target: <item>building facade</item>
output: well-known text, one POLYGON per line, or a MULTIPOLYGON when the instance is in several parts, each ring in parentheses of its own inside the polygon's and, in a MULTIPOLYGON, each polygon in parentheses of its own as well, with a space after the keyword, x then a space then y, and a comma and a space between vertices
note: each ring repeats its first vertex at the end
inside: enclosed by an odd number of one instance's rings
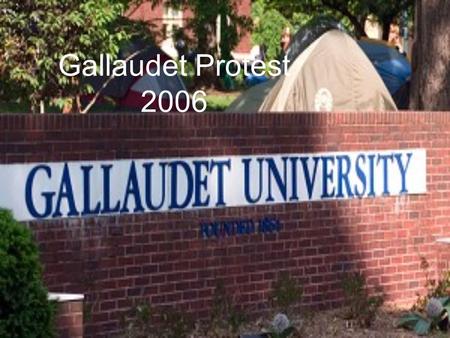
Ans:
MULTIPOLYGON (((178 9, 168 5, 167 1, 164 1, 159 4, 155 5, 148 1, 146 1, 141 4, 133 7, 128 10, 126 14, 130 19, 147 22, 154 27, 155 31, 160 32, 157 40, 160 45, 167 44, 172 40, 173 33, 180 28, 186 27, 189 19, 192 18, 193 13, 188 9, 178 9)), ((249 53, 252 47, 251 42, 251 36, 248 31, 241 39, 239 43, 234 50, 235 53, 241 54, 245 54, 249 53)), ((241 1, 236 1, 235 4, 238 15, 243 16, 250 17, 251 13, 251 0, 245 0, 241 1)))

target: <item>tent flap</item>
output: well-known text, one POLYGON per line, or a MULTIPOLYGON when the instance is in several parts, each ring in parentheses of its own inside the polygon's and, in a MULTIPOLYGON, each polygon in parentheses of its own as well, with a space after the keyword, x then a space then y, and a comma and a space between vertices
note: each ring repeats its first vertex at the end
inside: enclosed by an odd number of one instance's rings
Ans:
POLYGON ((259 108, 259 112, 306 111, 388 111, 397 110, 395 103, 385 85, 370 61, 355 41, 344 32, 337 30, 332 30, 325 33, 320 37, 295 59, 287 74, 281 77, 265 98, 263 103, 259 108))

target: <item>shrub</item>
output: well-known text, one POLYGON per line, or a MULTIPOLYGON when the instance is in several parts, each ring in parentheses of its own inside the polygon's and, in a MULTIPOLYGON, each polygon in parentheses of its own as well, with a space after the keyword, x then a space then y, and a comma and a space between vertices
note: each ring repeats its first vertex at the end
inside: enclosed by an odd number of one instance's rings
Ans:
POLYGON ((303 296, 303 288, 296 280, 292 278, 286 273, 282 273, 279 277, 275 282, 269 296, 270 302, 272 306, 275 310, 280 311, 286 314, 291 314, 295 307, 300 304, 303 296))
POLYGON ((125 314, 121 320, 121 323, 124 328, 122 334, 118 335, 118 337, 123 338, 150 337, 150 332, 154 331, 152 324, 152 319, 155 314, 149 303, 143 301, 139 301, 138 303, 133 305, 127 313, 125 314))
POLYGON ((416 311, 423 312, 427 304, 431 298, 440 298, 450 296, 450 270, 442 272, 442 276, 437 280, 430 277, 429 264, 425 257, 421 257, 421 268, 425 274, 425 284, 426 294, 424 295, 417 294, 417 299, 411 310, 416 311))
POLYGON ((37 248, 33 241, 30 230, 15 220, 9 211, 0 210, 0 329, 0 337, 41 337, 46 338, 54 336, 53 320, 54 316, 54 306, 48 299, 48 295, 42 280, 42 270, 39 260, 37 248))
POLYGON ((162 328, 161 332, 158 332, 158 337, 172 338, 176 338, 189 337, 194 328, 194 323, 191 319, 190 316, 185 313, 174 308, 167 308, 162 311, 162 328))
POLYGON ((370 327, 374 320, 378 308, 382 305, 384 300, 382 295, 374 296, 369 296, 367 291, 365 278, 363 274, 359 273, 351 273, 344 275, 341 285, 344 293, 345 300, 348 306, 348 310, 345 315, 345 319, 355 321, 360 327, 370 327))
POLYGON ((171 307, 157 308, 152 307, 151 304, 144 300, 138 300, 124 316, 121 321, 123 328, 122 332, 116 337, 121 338, 151 338, 155 337, 172 338, 176 338, 191 337, 194 327, 194 323, 191 319, 190 316, 171 307))
POLYGON ((245 322, 247 318, 246 313, 236 305, 235 298, 228 293, 222 280, 217 280, 212 301, 212 309, 208 327, 205 333, 206 337, 231 337, 236 336, 239 329, 245 322))
POLYGON ((278 11, 275 9, 267 8, 263 0, 257 0, 252 5, 252 16, 254 19, 255 26, 252 35, 252 41, 254 44, 261 45, 263 44, 267 46, 266 56, 269 60, 273 59, 277 59, 281 51, 281 47, 280 45, 282 32, 285 27, 290 27, 292 32, 292 26, 288 20, 278 11))

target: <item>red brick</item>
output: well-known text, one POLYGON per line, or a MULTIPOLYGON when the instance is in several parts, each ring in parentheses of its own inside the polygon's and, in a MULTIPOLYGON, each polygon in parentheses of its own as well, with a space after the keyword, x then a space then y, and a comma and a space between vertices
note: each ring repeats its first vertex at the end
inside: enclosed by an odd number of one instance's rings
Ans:
MULTIPOLYGON (((93 309, 85 328, 86 337, 114 336, 120 329, 120 314, 128 311, 132 304, 127 298, 151 300, 154 306, 183 304, 195 317, 207 316, 217 280, 224 280, 239 302, 252 310, 264 301, 280 271, 286 271, 303 282, 305 292, 304 303, 313 308, 336 306, 342 301, 339 279, 342 272, 359 269, 366 273, 370 286, 380 284, 388 299, 401 303, 411 302, 424 285, 424 275, 420 267, 419 255, 427 255, 432 276, 441 268, 449 266, 450 255, 441 255, 443 250, 434 244, 434 238, 447 235, 450 208, 447 197, 450 192, 450 113, 399 112, 389 114, 361 113, 310 114, 306 113, 266 114, 192 114, 180 115, 110 114, 79 116, 0 115, 0 163, 81 160, 217 155, 363 150, 418 147, 427 149, 428 194, 408 197, 396 208, 398 198, 373 199, 208 210, 163 214, 149 214, 96 218, 80 221, 33 222, 29 224, 38 242, 45 269, 45 279, 51 291, 86 292, 86 307, 93 309), (217 221, 243 217, 256 219, 268 215, 276 215, 285 225, 279 235, 260 235, 222 240, 199 240, 198 221, 217 221)), ((61 316, 61 322, 65 324, 81 323, 82 317, 61 316)), ((73 311, 79 313, 81 305, 74 305, 73 311)))

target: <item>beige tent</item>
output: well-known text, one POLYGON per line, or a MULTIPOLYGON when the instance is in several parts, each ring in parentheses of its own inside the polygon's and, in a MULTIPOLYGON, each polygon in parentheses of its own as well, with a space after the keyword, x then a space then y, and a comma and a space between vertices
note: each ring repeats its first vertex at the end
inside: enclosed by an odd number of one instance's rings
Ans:
POLYGON ((271 80, 261 83, 252 87, 247 90, 235 100, 231 104, 226 110, 228 112, 251 113, 257 112, 259 108, 262 104, 265 98, 277 82, 277 79, 271 79, 271 80))
POLYGON ((226 111, 233 112, 258 112, 311 111, 393 111, 397 110, 394 102, 378 73, 370 61, 354 40, 346 34, 338 30, 332 30, 325 33, 315 41, 296 58, 290 66, 288 74, 251 88, 238 98, 226 111))
POLYGON ((260 107, 258 111, 267 112, 300 111, 376 111, 397 110, 394 102, 385 85, 370 61, 354 40, 346 34, 338 30, 331 30, 323 35, 314 42, 301 54, 295 60, 289 69, 288 74, 282 76, 271 90, 260 107))

